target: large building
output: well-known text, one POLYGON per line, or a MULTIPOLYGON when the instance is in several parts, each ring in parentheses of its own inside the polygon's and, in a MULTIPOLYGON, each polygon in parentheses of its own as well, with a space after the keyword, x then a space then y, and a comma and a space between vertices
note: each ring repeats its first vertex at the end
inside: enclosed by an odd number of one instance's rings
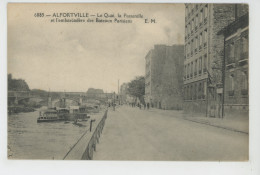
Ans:
POLYGON ((182 109, 183 95, 182 87, 183 83, 182 76, 183 78, 183 59, 184 45, 175 45, 171 46, 161 45, 155 45, 153 49, 149 51, 145 58, 146 62, 145 75, 145 102, 151 106, 156 108, 163 109, 182 109))
POLYGON ((206 116, 217 117, 222 117, 223 87, 223 64, 222 66, 224 47, 224 36, 218 35, 218 32, 223 28, 235 20, 238 12, 235 4, 186 4, 185 26, 185 49, 184 72, 184 110, 194 112, 204 113, 206 116))
POLYGON ((224 55, 224 78, 225 76, 224 83, 224 102, 223 100, 225 114, 232 114, 236 112, 244 115, 246 113, 248 117, 249 94, 248 93, 248 72, 249 44, 249 40, 248 36, 249 34, 248 17, 249 19, 248 13, 248 9, 247 5, 237 5, 236 20, 227 26, 219 32, 220 35, 224 35, 225 54, 224 55))

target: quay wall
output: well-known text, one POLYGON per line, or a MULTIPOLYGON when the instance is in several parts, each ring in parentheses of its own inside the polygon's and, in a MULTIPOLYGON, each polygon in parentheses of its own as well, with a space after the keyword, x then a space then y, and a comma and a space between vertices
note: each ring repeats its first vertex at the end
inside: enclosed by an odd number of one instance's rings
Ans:
POLYGON ((102 132, 103 128, 105 124, 105 121, 107 117, 107 111, 106 109, 105 113, 102 113, 94 118, 90 118, 95 120, 96 121, 92 123, 92 130, 90 133, 89 127, 74 145, 67 153, 64 157, 63 160, 92 160, 93 158, 93 154, 96 149, 96 145, 99 141, 99 138, 102 132))

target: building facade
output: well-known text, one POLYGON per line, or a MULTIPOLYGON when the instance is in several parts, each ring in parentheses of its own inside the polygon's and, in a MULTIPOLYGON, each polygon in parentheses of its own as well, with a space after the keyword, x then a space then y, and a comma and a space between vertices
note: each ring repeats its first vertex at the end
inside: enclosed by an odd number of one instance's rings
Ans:
POLYGON ((219 32, 220 35, 224 35, 225 54, 224 59, 224 73, 225 77, 224 82, 224 112, 226 115, 236 113, 244 114, 245 112, 248 115, 249 106, 248 108, 249 101, 248 84, 248 70, 249 48, 249 28, 248 24, 249 18, 248 13, 248 9, 247 5, 237 5, 237 11, 236 20, 232 23, 227 26, 219 32))
POLYGON ((235 4, 185 4, 185 42, 184 75, 183 79, 184 81, 184 110, 186 111, 202 113, 207 116, 216 117, 222 117, 223 87, 223 65, 222 65, 224 53, 224 37, 217 34, 220 30, 235 20, 236 12, 235 4))
POLYGON ((161 45, 155 45, 153 49, 149 51, 145 58, 146 62, 145 75, 145 102, 151 106, 156 108, 163 109, 182 109, 183 97, 183 93, 182 89, 183 83, 182 76, 183 78, 183 59, 184 45, 175 45, 171 46, 161 45))
POLYGON ((127 101, 127 93, 128 83, 123 83, 120 87, 120 95, 119 93, 120 98, 120 102, 123 104, 125 104, 127 101))

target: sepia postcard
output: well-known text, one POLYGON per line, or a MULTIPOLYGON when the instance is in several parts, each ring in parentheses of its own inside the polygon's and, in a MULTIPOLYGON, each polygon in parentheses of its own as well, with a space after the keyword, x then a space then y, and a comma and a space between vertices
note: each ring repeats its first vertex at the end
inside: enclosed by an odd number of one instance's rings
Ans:
POLYGON ((8 87, 7 144, 7 156, 9 160, 17 159, 42 160, 101 160, 164 161, 249 161, 249 8, 248 4, 234 3, 115 3, 7 3, 7 81, 8 87))

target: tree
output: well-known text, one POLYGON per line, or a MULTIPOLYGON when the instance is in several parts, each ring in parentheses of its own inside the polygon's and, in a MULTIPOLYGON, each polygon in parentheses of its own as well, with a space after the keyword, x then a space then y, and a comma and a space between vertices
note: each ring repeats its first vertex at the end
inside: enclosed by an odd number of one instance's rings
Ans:
POLYGON ((127 92, 132 96, 137 97, 135 98, 139 98, 140 101, 143 102, 143 97, 145 94, 145 78, 142 76, 138 76, 140 77, 137 77, 128 84, 127 92))
POLYGON ((28 84, 24 81, 26 80, 20 79, 14 79, 12 78, 12 74, 8 74, 8 90, 13 91, 30 91, 28 84))

